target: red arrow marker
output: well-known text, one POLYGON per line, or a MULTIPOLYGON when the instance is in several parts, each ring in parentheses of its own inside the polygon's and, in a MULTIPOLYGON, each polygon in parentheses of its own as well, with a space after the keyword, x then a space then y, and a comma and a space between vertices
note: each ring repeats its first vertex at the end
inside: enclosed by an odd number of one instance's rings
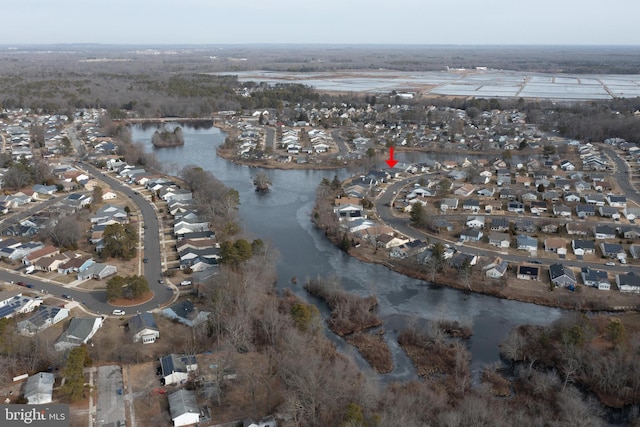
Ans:
POLYGON ((390 168, 393 168, 398 162, 398 161, 394 159, 394 148, 393 146, 389 148, 389 158, 386 162, 390 168))

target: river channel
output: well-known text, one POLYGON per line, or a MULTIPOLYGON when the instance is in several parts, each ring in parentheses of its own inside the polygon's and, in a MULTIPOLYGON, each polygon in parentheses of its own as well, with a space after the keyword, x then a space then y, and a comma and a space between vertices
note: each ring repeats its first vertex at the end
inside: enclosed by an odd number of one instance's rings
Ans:
MULTIPOLYGON (((310 221, 316 188, 324 176, 331 179, 337 174, 340 179, 348 178, 348 171, 292 170, 265 170, 272 181, 272 190, 268 193, 256 193, 251 181, 258 169, 235 164, 218 157, 215 151, 227 135, 218 128, 183 126, 184 146, 156 149, 151 145, 151 137, 157 127, 137 125, 131 127, 133 142, 140 142, 166 166, 168 173, 175 173, 185 165, 197 165, 209 171, 226 185, 240 192, 240 214, 245 230, 277 247, 280 255, 277 267, 279 288, 291 287, 299 297, 310 300, 300 285, 291 285, 291 278, 296 277, 301 284, 305 278, 332 275, 339 275, 346 290, 362 295, 377 294, 379 302, 379 313, 385 322, 386 338, 394 354, 395 370, 380 377, 384 380, 401 380, 415 378, 416 373, 411 363, 396 343, 396 332, 409 322, 422 322, 433 319, 454 319, 472 324, 474 333, 469 344, 472 355, 471 365, 474 379, 485 364, 498 360, 498 344, 514 326, 527 323, 545 325, 561 317, 562 310, 475 294, 433 285, 398 274, 380 265, 364 263, 343 253, 327 241, 322 233, 314 229, 310 221)), ((346 351, 353 352, 338 336, 329 337, 346 351)), ((355 356, 361 366, 363 361, 355 356)))

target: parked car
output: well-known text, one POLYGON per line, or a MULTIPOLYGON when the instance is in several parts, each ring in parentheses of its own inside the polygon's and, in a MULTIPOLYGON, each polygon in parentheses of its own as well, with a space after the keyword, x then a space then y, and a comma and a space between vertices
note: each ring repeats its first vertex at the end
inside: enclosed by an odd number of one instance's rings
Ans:
POLYGON ((192 284, 192 281, 190 280, 184 280, 180 282, 180 286, 188 286, 192 284))
POLYGON ((608 262, 604 265, 609 266, 615 266, 615 263, 610 261, 611 262, 608 262))
POLYGON ((164 284, 164 280, 163 279, 159 279, 158 282, 158 283, 163 284, 164 284))
POLYGON ((70 299, 74 299, 68 294, 62 294, 62 296, 61 294, 62 298, 68 299, 72 300, 70 299))
POLYGON ((35 287, 31 284, 26 284, 26 287, 28 288, 32 288, 35 287))
POLYGON ((116 316, 121 316, 125 315, 125 311, 120 309, 117 309, 113 310, 112 314, 116 316))
POLYGON ((148 263, 149 259, 148 261, 148 258, 143 258, 143 263, 148 263))

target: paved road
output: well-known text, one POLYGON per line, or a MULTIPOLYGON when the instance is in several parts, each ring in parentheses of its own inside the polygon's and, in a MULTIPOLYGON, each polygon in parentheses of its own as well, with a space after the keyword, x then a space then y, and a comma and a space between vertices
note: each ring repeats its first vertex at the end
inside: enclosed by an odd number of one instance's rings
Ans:
MULTIPOLYGON (((410 177, 410 178, 392 183, 387 188, 376 200, 375 205, 376 212, 379 218, 385 223, 399 232, 412 239, 420 239, 425 240, 427 237, 431 243, 439 242, 450 244, 455 244, 454 241, 444 239, 434 235, 425 233, 409 226, 408 220, 404 218, 395 217, 392 206, 390 207, 392 201, 403 187, 418 181, 420 177, 410 177)), ((632 269, 636 270, 638 268, 628 265, 604 266, 603 263, 587 262, 575 260, 546 259, 541 258, 534 259, 547 266, 554 263, 562 261, 563 264, 573 267, 581 268, 586 266, 596 269, 605 269, 612 272, 625 273, 632 269)), ((532 258, 527 255, 511 255, 502 253, 498 250, 468 246, 456 246, 457 250, 463 253, 481 256, 499 256, 506 261, 519 263, 522 262, 531 262, 532 258)), ((443 218, 448 218, 448 216, 443 215, 443 218)))
POLYGON ((162 276, 162 271, 160 244, 160 234, 162 229, 158 220, 158 217, 152 203, 141 194, 120 182, 120 181, 105 174, 91 165, 79 161, 79 166, 102 180, 118 191, 127 196, 137 205, 142 215, 143 221, 145 225, 143 241, 143 257, 148 259, 148 263, 143 264, 144 270, 144 275, 148 282, 150 288, 154 293, 154 298, 150 301, 134 308, 140 311, 152 310, 172 299, 173 295, 172 289, 165 284, 158 283, 162 276))

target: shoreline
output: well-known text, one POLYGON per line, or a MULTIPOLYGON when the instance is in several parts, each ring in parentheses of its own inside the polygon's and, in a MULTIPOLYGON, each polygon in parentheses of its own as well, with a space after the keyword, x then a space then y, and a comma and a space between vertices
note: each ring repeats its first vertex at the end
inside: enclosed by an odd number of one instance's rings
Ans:
MULTIPOLYGON (((335 170, 347 167, 349 165, 339 165, 317 164, 306 163, 300 164, 294 162, 284 163, 273 160, 254 161, 238 159, 233 156, 233 149, 225 149, 220 146, 216 150, 216 154, 220 157, 235 164, 256 168, 287 170, 335 170)), ((220 129, 226 132, 222 127, 220 129)))
MULTIPOLYGON (((464 284, 450 271, 438 272, 432 282, 430 275, 425 272, 418 271, 405 262, 382 258, 366 252, 373 252, 373 248, 365 248, 362 244, 360 248, 351 248, 346 254, 362 262, 381 265, 397 273, 423 282, 427 285, 441 286, 471 293, 481 294, 507 300, 533 304, 566 310, 576 310, 582 312, 602 312, 631 313, 639 311, 637 305, 625 306, 610 304, 606 301, 610 295, 598 294, 594 292, 602 292, 595 289, 588 289, 573 292, 559 288, 552 291, 540 281, 525 283, 519 283, 506 281, 506 285, 502 286, 500 281, 476 275, 472 277, 469 288, 464 284), (597 296, 593 298, 586 294, 592 294, 597 296)), ((313 224, 319 230, 324 230, 326 238, 337 247, 340 242, 329 235, 326 229, 313 224)))

